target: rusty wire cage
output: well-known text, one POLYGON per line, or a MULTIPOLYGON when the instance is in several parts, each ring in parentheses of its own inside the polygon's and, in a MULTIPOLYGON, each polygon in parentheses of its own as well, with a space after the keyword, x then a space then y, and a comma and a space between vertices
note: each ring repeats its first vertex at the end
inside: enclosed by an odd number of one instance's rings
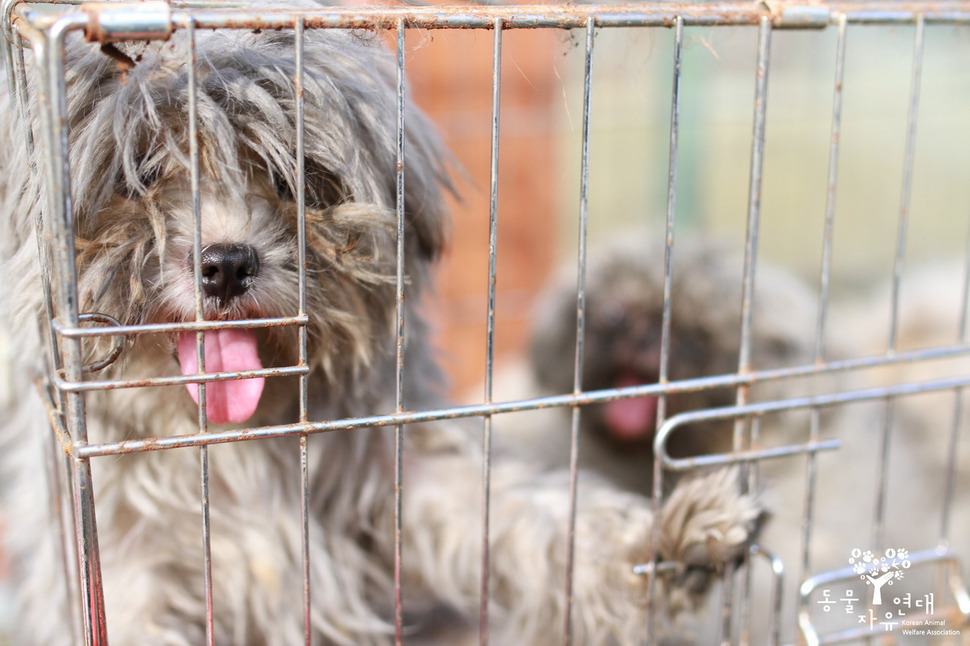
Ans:
MULTIPOLYGON (((932 539, 908 546, 908 567, 941 574, 931 615, 944 618, 952 634, 940 643, 965 643, 970 600, 959 572, 966 563, 970 533, 950 520, 966 504, 968 472, 957 455, 970 442, 963 420, 962 389, 970 383, 970 372, 935 368, 942 362, 957 361, 970 350, 966 319, 968 287, 962 273, 952 286, 962 314, 950 341, 916 349, 896 347, 914 168, 918 161, 917 138, 924 50, 934 29, 964 29, 970 21, 970 5, 963 2, 771 2, 510 6, 473 5, 330 8, 298 13, 284 10, 249 13, 223 6, 195 7, 178 3, 104 4, 96 9, 57 2, 38 12, 40 4, 4 0, 2 13, 9 84, 21 110, 28 110, 27 88, 38 88, 45 111, 41 132, 27 132, 27 144, 44 148, 47 207, 51 280, 45 285, 50 310, 48 373, 38 379, 49 410, 54 442, 68 459, 56 461, 50 477, 69 505, 62 516, 68 556, 64 575, 78 579, 79 643, 105 644, 106 634, 91 463, 146 451, 201 451, 203 519, 208 505, 206 448, 215 444, 285 436, 300 438, 306 461, 306 439, 320 432, 379 426, 401 427, 410 423, 461 417, 482 419, 487 444, 493 419, 551 407, 574 411, 570 437, 575 455, 580 413, 586 406, 612 400, 727 387, 736 392, 733 406, 682 412, 662 420, 657 436, 659 473, 664 475, 722 464, 757 465, 764 461, 799 458, 806 468, 791 475, 804 483, 805 499, 786 503, 799 506, 801 553, 792 561, 777 556, 771 543, 752 547, 750 562, 729 578, 722 595, 716 638, 738 643, 838 643, 900 633, 906 627, 896 620, 822 629, 823 606, 841 583, 859 579, 852 567, 820 570, 809 559, 815 521, 813 510, 846 502, 816 497, 816 463, 840 448, 839 439, 819 431, 822 411, 870 402, 888 411, 871 436, 878 457, 872 548, 880 549, 886 521, 886 489, 892 477, 888 450, 895 404, 930 393, 946 394, 949 425, 931 430, 948 448, 931 468, 944 476, 934 513, 909 522, 930 523, 932 539), (201 411, 199 434, 102 444, 87 441, 83 399, 90 390, 147 387, 259 376, 306 375, 306 363, 249 374, 211 374, 158 378, 151 383, 100 380, 81 362, 81 339, 209 329, 224 323, 203 321, 130 327, 102 314, 79 311, 71 223, 63 51, 65 37, 76 29, 101 42, 165 38, 174 30, 229 29, 348 29, 383 30, 396 44, 402 94, 405 86, 406 33, 480 29, 492 39, 488 240, 479 240, 487 261, 484 352, 484 394, 478 401, 448 409, 404 411, 364 418, 302 422, 280 427, 210 431, 201 411), (678 248, 673 235, 679 195, 698 192, 697 179, 681 170, 682 94, 684 44, 694 29, 755 29, 753 129, 743 167, 747 180, 739 362, 736 372, 598 391, 584 390, 581 380, 590 174, 597 161, 590 156, 591 118, 599 93, 592 66, 600 43, 612 30, 661 32, 671 55, 653 54, 668 69, 664 145, 668 166, 653 174, 664 179, 666 241, 662 248, 668 275, 678 248), (504 222, 499 204, 500 126, 509 122, 502 108, 503 35, 519 32, 567 32, 583 63, 577 74, 582 92, 582 116, 573 157, 578 163, 578 204, 569 205, 568 226, 576 235, 577 315, 575 390, 530 399, 495 397, 501 376, 495 369, 495 290, 504 273, 495 247, 504 222), (814 43, 802 55, 831 57, 826 135, 820 140, 828 155, 821 169, 826 204, 817 217, 817 245, 822 255, 818 277, 818 311, 814 360, 763 370, 752 369, 750 354, 752 306, 758 262, 769 122, 767 104, 773 35, 782 30, 828 34, 827 40, 814 43), (889 306, 890 339, 883 352, 838 358, 828 357, 822 341, 829 322, 830 279, 840 175, 839 171, 846 46, 856 29, 895 30, 912 41, 905 131, 893 134, 904 144, 900 181, 882 189, 900 196, 896 216, 882 216, 882 228, 895 231, 889 306), (682 427, 714 419, 737 420, 740 430, 734 452, 688 458, 671 457, 664 449, 667 439, 682 427), (890 378, 858 388, 794 392, 783 398, 755 399, 749 394, 759 383, 804 381, 876 370, 893 371, 890 378), (803 410, 812 431, 797 441, 764 446, 751 431, 764 416, 803 410), (774 593, 768 601, 773 628, 757 637, 748 628, 752 580, 766 580, 774 593)), ((305 329, 307 312, 295 310, 290 317, 242 322, 249 327, 284 325, 305 329)), ((838 548, 846 558, 870 536, 850 536, 838 548)), ((952 200, 967 212, 966 191, 954 189, 952 200)), ((968 113, 966 92, 947 98, 968 113)), ((664 495, 663 476, 653 486, 655 503, 664 495)), ((676 295, 667 280, 665 315, 676 295)), ((199 530, 209 559, 208 527, 199 530)), ((403 284, 403 257, 398 259, 398 282, 403 284)), ((401 162, 397 182, 402 183, 407 166, 401 162)), ((752 468, 751 486, 761 487, 752 468)))

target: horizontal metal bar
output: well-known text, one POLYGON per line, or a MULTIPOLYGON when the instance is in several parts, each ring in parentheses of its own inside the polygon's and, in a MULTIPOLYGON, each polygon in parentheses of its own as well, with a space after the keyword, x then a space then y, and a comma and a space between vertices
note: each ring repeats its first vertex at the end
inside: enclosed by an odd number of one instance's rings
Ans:
POLYGON ((831 21, 831 13, 827 5, 816 3, 797 3, 784 0, 764 0, 765 5, 771 13, 773 28, 780 28, 804 29, 809 28, 825 28, 831 21))
POLYGON ((685 471, 699 468, 730 465, 742 463, 753 462, 805 454, 836 450, 840 448, 841 444, 840 440, 823 440, 763 449, 740 450, 717 454, 708 454, 686 458, 671 459, 665 453, 661 456, 661 460, 668 469, 676 471, 685 471))
MULTIPOLYGON (((496 20, 500 20, 503 29, 530 28, 584 28, 591 18, 597 28, 642 26, 673 27, 678 17, 682 18, 685 26, 758 25, 763 16, 770 16, 775 27, 816 28, 835 23, 838 15, 844 13, 850 23, 914 23, 921 14, 927 22, 970 22, 970 2, 941 3, 923 2, 901 3, 868 3, 863 6, 849 2, 825 4, 807 3, 778 3, 774 12, 765 4, 753 2, 733 3, 631 3, 627 4, 472 6, 419 6, 314 10, 299 13, 305 17, 307 28, 363 28, 392 29, 402 18, 409 28, 438 29, 493 29, 496 20)), ((201 28, 286 28, 292 26, 296 14, 288 11, 270 11, 247 14, 214 11, 191 14, 201 28)), ((184 16, 175 14, 172 21, 179 25, 184 16)))
POLYGON ((958 377, 946 378, 921 382, 910 382, 890 386, 804 397, 693 411, 672 416, 663 423, 655 436, 654 451, 665 467, 674 470, 684 470, 701 466, 749 461, 761 458, 779 457, 800 452, 826 450, 834 447, 824 446, 826 442, 813 442, 803 445, 720 455, 708 455, 682 459, 671 458, 666 451, 666 444, 669 437, 676 429, 697 422, 760 416, 771 413, 799 409, 808 409, 954 389, 970 386, 970 374, 958 377))
MULTIPOLYGON (((367 28, 390 29, 403 19, 408 27, 428 29, 457 28, 493 29, 497 19, 504 29, 527 28, 584 28, 591 18, 597 28, 643 26, 673 27, 679 16, 686 26, 757 25, 763 16, 769 16, 776 27, 815 28, 837 22, 837 15, 845 13, 849 23, 914 23, 921 14, 927 22, 970 22, 970 2, 886 2, 861 4, 852 2, 822 3, 777 3, 771 8, 764 2, 713 3, 646 3, 563 5, 453 6, 421 6, 325 9, 300 12, 305 18, 307 28, 367 28)), ((291 11, 267 11, 243 15, 237 12, 214 11, 192 14, 200 28, 286 28, 292 26, 296 15, 291 11)), ((185 17, 172 15, 176 25, 185 17)))
POLYGON ((634 397, 667 395, 770 382, 876 368, 907 363, 955 358, 970 354, 970 347, 963 345, 950 345, 886 355, 878 355, 781 368, 679 380, 664 384, 656 383, 597 391, 597 402, 606 402, 634 397))
MULTIPOLYGON (((673 27, 679 17, 685 26, 721 26, 756 25, 767 15, 775 28, 814 29, 837 23, 841 14, 851 24, 912 24, 922 15, 925 23, 970 23, 970 1, 959 0, 950 2, 886 2, 870 3, 842 2, 824 3, 804 2, 650 3, 565 5, 449 6, 340 7, 299 10, 242 11, 208 7, 203 11, 172 11, 170 28, 184 28, 190 20, 200 29, 290 29, 301 16, 307 29, 327 28, 393 30, 402 19, 408 28, 435 29, 493 29, 498 22, 505 29, 549 28, 570 29, 584 28, 590 19, 598 27, 673 27)), ((27 19, 37 29, 46 30, 58 19, 58 15, 17 8, 14 13, 27 19)))
POLYGON ((970 386, 970 374, 961 376, 914 382, 907 382, 888 386, 787 399, 762 402, 736 406, 706 409, 675 415, 667 420, 658 432, 659 437, 667 427, 672 428, 690 423, 738 417, 750 417, 789 410, 828 406, 893 397, 906 396, 959 388, 970 386))
POLYGON ((68 326, 55 319, 51 322, 54 329, 59 335, 68 338, 79 338, 134 335, 179 332, 190 332, 231 328, 238 329, 243 329, 290 326, 295 325, 307 325, 309 321, 308 316, 295 316, 292 317, 230 320, 194 321, 189 321, 178 323, 168 323, 108 326, 93 328, 85 328, 68 326))
MULTIPOLYGON (((954 358, 970 354, 970 347, 963 345, 950 345, 904 352, 751 372, 698 378, 660 384, 650 384, 613 390, 614 394, 606 397, 601 401, 656 395, 689 392, 782 380, 881 367, 894 364, 954 358)), ((59 335, 68 338, 100 337, 199 331, 230 328, 245 329, 309 324, 306 315, 293 317, 215 321, 189 321, 185 322, 85 328, 66 326, 55 318, 51 325, 59 335)), ((68 391, 83 391, 150 386, 162 386, 192 382, 194 378, 178 378, 96 381, 72 383, 56 378, 55 386, 68 391)), ((259 370, 245 373, 247 377, 263 375, 259 370)), ((306 374, 304 368, 284 374, 306 374)), ((221 373, 235 375, 240 373, 221 373)))
MULTIPOLYGON (((606 402, 621 399, 698 391, 775 381, 881 367, 894 364, 954 358, 970 354, 970 347, 962 345, 951 345, 892 354, 873 356, 744 373, 705 377, 660 384, 651 384, 599 391, 595 401, 606 402)), ((52 324, 57 333, 69 338, 98 337, 197 331, 230 328, 245 329, 308 324, 308 316, 282 318, 252 319, 225 321, 206 321, 89 328, 69 327, 55 319, 52 324)), ((165 386, 250 377, 300 375, 309 373, 306 367, 294 367, 190 376, 72 382, 57 374, 52 381, 56 387, 67 392, 76 392, 141 387, 165 386)), ((573 401, 565 401, 557 405, 575 405, 573 401)))
MULTIPOLYGON (((505 402, 416 411, 310 423, 246 429, 236 429, 209 433, 125 441, 86 446, 79 450, 79 457, 88 457, 166 449, 276 437, 408 424, 414 424, 569 406, 580 406, 603 402, 630 396, 627 391, 640 391, 640 387, 610 389, 505 402)), ((708 410, 673 417, 660 429, 670 428, 670 421, 680 425, 690 416, 694 420, 759 415, 774 411, 798 408, 818 407, 897 396, 916 394, 970 386, 970 376, 959 377, 850 392, 708 410)))
POLYGON ((87 40, 103 44, 128 40, 167 40, 171 34, 172 26, 170 19, 171 8, 168 3, 156 0, 137 3, 137 8, 128 3, 106 2, 93 2, 82 4, 82 10, 88 15, 88 24, 85 35, 87 40))
POLYGON ((52 382, 54 386, 60 390, 68 392, 88 392, 100 390, 111 390, 133 388, 168 386, 252 378, 269 377, 297 376, 309 373, 309 368, 305 366, 291 366, 279 368, 266 368, 255 370, 196 374, 173 377, 162 377, 122 380, 106 380, 75 382, 64 379, 62 375, 63 371, 58 371, 53 377, 52 382))
POLYGON ((918 350, 832 361, 781 368, 756 371, 742 374, 736 373, 671 382, 665 386, 657 385, 631 387, 622 390, 631 392, 628 396, 655 395, 662 392, 667 394, 741 385, 751 385, 768 382, 877 368, 908 363, 956 358, 970 354, 970 347, 963 345, 949 345, 918 350))
MULTIPOLYGON (((754 3, 726 3, 665 5, 632 3, 620 5, 557 5, 481 6, 422 6, 355 8, 337 8, 300 12, 305 18, 307 28, 342 28, 393 29, 402 19, 408 28, 433 29, 493 29, 498 19, 503 29, 558 28, 563 29, 584 29, 591 18, 597 27, 649 26, 672 27, 678 15, 682 15, 686 25, 755 25, 768 10, 754 3)), ((247 13, 215 11, 190 14, 204 28, 277 29, 291 26, 296 16, 295 12, 267 10, 263 12, 247 13)), ((173 13, 173 22, 179 27, 188 19, 189 13, 173 13)))

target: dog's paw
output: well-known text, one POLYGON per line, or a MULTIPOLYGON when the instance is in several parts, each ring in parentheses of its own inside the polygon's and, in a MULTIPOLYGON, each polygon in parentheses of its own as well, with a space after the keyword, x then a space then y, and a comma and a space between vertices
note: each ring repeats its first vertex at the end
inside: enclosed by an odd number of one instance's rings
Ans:
POLYGON ((729 564, 739 559, 752 541, 764 515, 763 509, 754 497, 740 493, 737 470, 725 469, 697 478, 683 481, 677 486, 663 506, 661 517, 661 528, 657 551, 660 559, 676 564, 671 584, 693 595, 702 595, 729 564))

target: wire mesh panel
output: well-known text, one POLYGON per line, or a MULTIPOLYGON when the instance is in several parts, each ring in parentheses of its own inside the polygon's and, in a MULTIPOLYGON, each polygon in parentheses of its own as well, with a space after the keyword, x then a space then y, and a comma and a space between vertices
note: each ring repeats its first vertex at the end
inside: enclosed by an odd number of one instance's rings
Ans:
MULTIPOLYGON (((164 643, 267 643, 272 637, 253 626, 275 625, 281 643, 487 643, 512 636, 506 595, 541 570, 552 584, 550 611, 514 620, 553 643, 668 643, 670 613, 686 609, 688 627, 673 628, 701 643, 843 643, 888 638, 963 644, 970 608, 962 573, 970 537, 965 411, 969 258, 905 283, 920 165, 939 155, 965 177, 969 161, 943 148, 919 148, 925 55, 931 32, 966 35, 967 3, 777 3, 247 8, 155 2, 52 5, 3 1, 10 148, 3 159, 4 266, 26 276, 4 293, 8 330, 36 315, 38 349, 30 396, 44 403, 11 415, 12 437, 40 411, 50 468, 33 485, 50 489, 44 541, 63 563, 51 612, 71 619, 55 643, 125 643, 124 624, 164 643), (461 32, 488 36, 487 176, 468 192, 486 195, 479 233, 484 335, 456 343, 484 348, 479 384, 444 404, 428 327, 426 289, 445 237, 437 205, 460 181, 412 101, 410 66, 437 37, 461 32), (502 352, 503 247, 509 220, 529 219, 533 195, 502 202, 513 179, 500 171, 519 114, 507 108, 510 68, 522 72, 513 44, 555 31, 562 60, 553 66, 568 123, 562 174, 546 190, 569 197, 548 245, 566 248, 564 278, 527 305, 536 309, 531 352, 502 352), (866 70, 908 79, 899 177, 880 186, 897 204, 848 247, 890 231, 892 249, 866 294, 838 263, 846 183, 844 107, 852 95, 850 41, 871 29, 910 37, 906 70, 866 70), (799 57, 826 61, 821 164, 797 175, 821 177, 813 241, 809 287, 781 273, 773 226, 802 232, 800 217, 780 221, 762 195, 792 180, 772 165, 791 130, 772 130, 771 85, 799 57), (660 187, 651 228, 599 234, 603 201, 637 192, 639 182, 608 183, 596 170, 611 153, 597 136, 596 110, 606 103, 618 59, 597 57, 622 38, 625 56, 661 71, 648 90, 663 110, 649 143, 662 152, 649 174, 660 187), (743 32, 746 38, 744 157, 717 158, 718 133, 705 131, 694 78, 713 88, 722 78, 689 64, 713 31, 743 32), (719 188, 703 161, 743 169, 743 215, 733 253, 701 240, 697 203, 719 188), (698 549, 671 550, 671 527, 707 504, 723 467, 738 497, 765 511, 734 529, 702 531, 698 549), (202 544, 173 570, 152 562, 119 564, 131 545, 167 524, 173 544, 202 544), (629 564, 591 560, 585 537, 610 545, 646 531, 629 564), (131 111, 153 110, 150 120, 96 112, 97 84, 109 77, 131 111), (265 545, 239 519, 276 526, 270 512, 300 515, 278 531, 285 545, 265 545), (619 620, 592 602, 614 593, 644 613, 619 620), (585 515, 601 500, 657 518, 635 526, 625 515, 585 515), (448 479, 431 483, 407 447, 432 455, 448 479), (804 50, 772 51, 780 33, 817 35, 804 50), (562 540, 530 553, 535 533, 558 522, 562 540), (449 608, 428 622, 433 637, 417 635, 415 617, 438 603, 449 608), (243 573, 219 565, 236 552, 252 555, 243 573), (345 451, 323 442, 329 436, 362 438, 345 451), (357 58, 357 49, 386 47, 390 58, 357 58), (952 334, 936 334, 938 317, 953 311, 952 334), (144 82, 137 75, 156 54, 164 60, 144 82), (525 506, 529 522, 510 525, 505 514, 525 506), (451 456, 467 449, 477 460, 451 465, 451 456), (421 527, 431 527, 433 539, 412 546, 421 527), (166 610, 140 622, 129 615, 153 608, 166 610), (182 213, 182 230, 166 223, 170 212, 182 213), (744 545, 737 553, 716 552, 721 543, 744 545), (171 600, 154 606, 134 591, 171 600), (268 590, 250 598, 232 586, 268 590), (534 461, 553 475, 532 478, 534 461), (340 34, 321 50, 319 34, 340 34), (187 459, 199 479, 184 482, 187 459), (885 323, 889 340, 872 342, 885 323)), ((966 211, 966 190, 945 184, 934 189, 966 211)), ((963 114, 969 97, 959 87, 941 100, 963 114)), ((965 217, 943 233, 964 247, 965 217)), ((446 273, 464 271, 461 251, 444 258, 446 273)), ((620 74, 618 95, 636 94, 631 79, 620 74)), ((954 141, 969 133, 965 123, 947 123, 954 141)))

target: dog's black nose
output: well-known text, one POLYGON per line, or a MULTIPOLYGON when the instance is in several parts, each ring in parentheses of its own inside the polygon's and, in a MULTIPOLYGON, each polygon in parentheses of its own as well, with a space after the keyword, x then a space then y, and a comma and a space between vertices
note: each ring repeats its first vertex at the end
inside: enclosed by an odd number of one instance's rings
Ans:
POLYGON ((215 244, 207 246, 202 250, 201 261, 202 287, 207 295, 218 298, 224 305, 234 298, 243 294, 251 287, 259 269, 259 255, 254 247, 244 244, 215 244))

